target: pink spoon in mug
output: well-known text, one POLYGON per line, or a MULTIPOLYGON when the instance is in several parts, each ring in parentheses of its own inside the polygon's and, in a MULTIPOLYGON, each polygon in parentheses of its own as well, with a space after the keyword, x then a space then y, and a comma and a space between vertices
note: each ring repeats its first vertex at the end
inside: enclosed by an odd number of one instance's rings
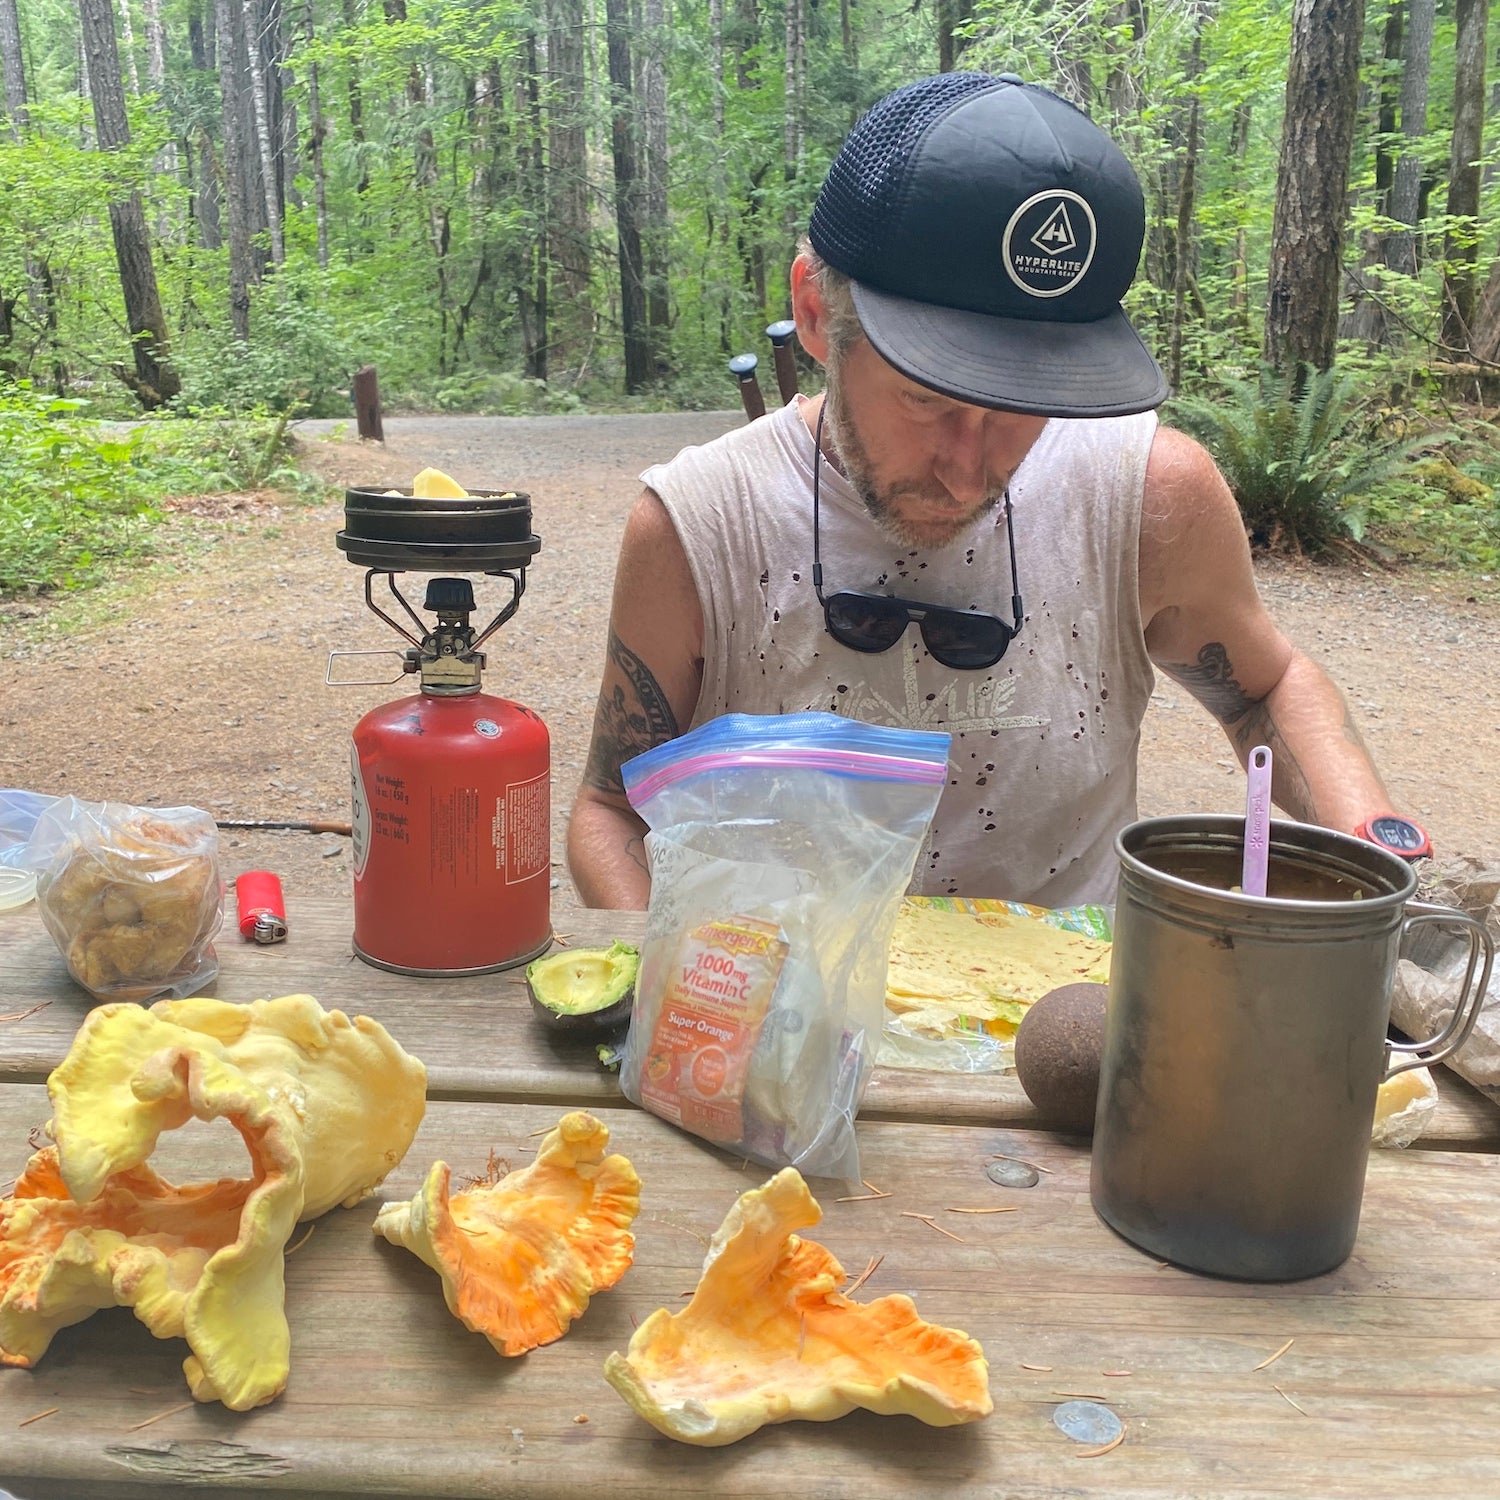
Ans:
POLYGON ((1247 767, 1248 779, 1241 887, 1245 894, 1263 898, 1266 893, 1268 868, 1272 769, 1272 753, 1267 746, 1257 746, 1250 754, 1247 767))

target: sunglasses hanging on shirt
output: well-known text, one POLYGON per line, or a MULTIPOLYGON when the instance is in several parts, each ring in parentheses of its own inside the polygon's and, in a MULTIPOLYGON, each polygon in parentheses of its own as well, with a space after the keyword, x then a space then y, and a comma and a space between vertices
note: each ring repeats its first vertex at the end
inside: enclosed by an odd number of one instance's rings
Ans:
POLYGON ((869 654, 885 652, 896 645, 912 622, 918 624, 926 650, 941 664, 955 670, 978 670, 998 663, 1022 626, 1023 607, 1019 589, 1011 503, 1008 488, 1004 495, 1005 520, 1011 569, 1013 625, 993 615, 866 591, 844 590, 824 595, 820 554, 820 475, 823 459, 821 442, 826 400, 816 424, 813 487, 813 583, 829 635, 850 649, 869 654))

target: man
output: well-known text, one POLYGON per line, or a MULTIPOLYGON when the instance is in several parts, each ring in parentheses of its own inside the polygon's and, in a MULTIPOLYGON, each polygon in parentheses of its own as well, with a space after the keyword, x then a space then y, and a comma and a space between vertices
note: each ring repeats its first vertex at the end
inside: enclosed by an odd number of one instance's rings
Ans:
POLYGON ((641 823, 622 794, 621 763, 719 713, 821 711, 952 734, 949 781, 914 876, 914 890, 1060 904, 1113 899, 1116 831, 1134 818, 1138 737, 1157 667, 1181 682, 1222 722, 1242 761, 1258 743, 1274 750, 1275 799, 1292 817, 1354 832, 1391 807, 1334 684, 1278 631, 1257 597, 1242 520, 1224 480, 1200 446, 1155 421, 1167 385, 1121 309, 1145 236, 1142 191, 1121 153, 1079 110, 1012 75, 946 74, 896 90, 859 121, 833 164, 790 274, 793 312, 802 346, 826 368, 826 391, 649 470, 623 539, 592 749, 569 827, 568 858, 581 897, 592 906, 644 907, 650 890, 641 823))

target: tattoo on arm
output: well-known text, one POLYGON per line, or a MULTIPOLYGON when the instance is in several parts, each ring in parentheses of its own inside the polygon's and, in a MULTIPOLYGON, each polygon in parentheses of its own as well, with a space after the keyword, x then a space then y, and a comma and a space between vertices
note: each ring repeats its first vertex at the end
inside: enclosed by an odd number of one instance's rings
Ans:
POLYGON ((1200 650, 1196 663, 1162 663, 1163 670, 1179 682, 1223 724, 1227 726, 1252 709, 1255 704, 1235 678, 1224 645, 1212 641, 1200 650))
POLYGON ((1369 759, 1369 750, 1364 738, 1355 722, 1347 703, 1345 701, 1342 727, 1342 731, 1346 741, 1364 753, 1369 759))
POLYGON ((608 639, 607 657, 625 677, 625 684, 605 685, 598 700, 589 756, 584 775, 585 783, 597 789, 618 796, 625 793, 620 768, 623 762, 658 744, 677 737, 681 732, 667 697, 643 660, 624 646, 612 629, 608 639))
MULTIPOLYGON (((1161 663, 1163 670, 1180 683, 1221 721, 1243 759, 1258 745, 1265 744, 1272 752, 1275 801, 1294 819, 1311 822, 1315 817, 1313 798, 1305 773, 1278 731, 1266 701, 1251 698, 1236 679, 1224 645, 1215 641, 1201 648, 1196 663, 1161 663)), ((1358 742, 1358 732, 1346 712, 1344 733, 1358 742)))

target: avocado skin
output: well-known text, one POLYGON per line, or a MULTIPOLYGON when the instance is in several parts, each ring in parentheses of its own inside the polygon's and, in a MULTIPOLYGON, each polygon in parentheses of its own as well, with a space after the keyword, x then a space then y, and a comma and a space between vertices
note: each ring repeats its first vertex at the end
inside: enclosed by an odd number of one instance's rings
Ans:
POLYGON ((1015 1040, 1015 1069, 1022 1088, 1048 1125, 1082 1134, 1092 1134, 1104 1040, 1108 985, 1080 981, 1053 990, 1033 1003, 1023 1019, 1015 1040))
POLYGON ((535 1015, 550 1031, 582 1037, 605 1037, 618 1034, 628 1025, 634 1002, 635 984, 639 966, 639 951, 634 946, 616 941, 608 947, 574 948, 550 954, 529 964, 526 970, 527 992, 535 1015), (590 995, 585 1009, 561 1009, 562 996, 549 1003, 549 984, 577 983, 572 973, 583 963, 592 961, 602 964, 607 978, 600 982, 597 996, 590 995))

